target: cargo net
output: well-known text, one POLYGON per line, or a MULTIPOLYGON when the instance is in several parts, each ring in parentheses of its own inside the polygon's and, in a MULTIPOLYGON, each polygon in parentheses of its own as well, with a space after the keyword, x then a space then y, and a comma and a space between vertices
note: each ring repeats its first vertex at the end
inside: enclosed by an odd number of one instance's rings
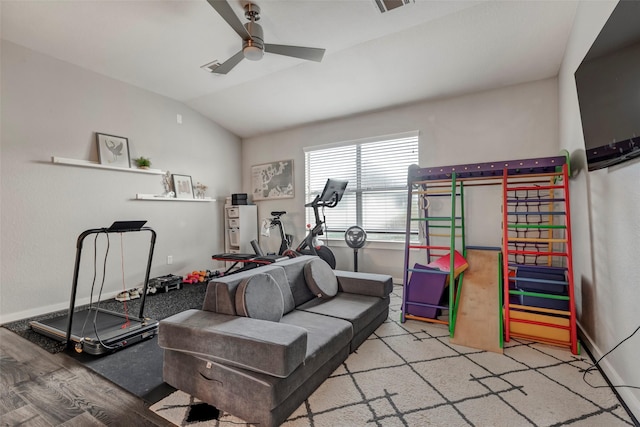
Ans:
POLYGON ((555 209, 558 201, 554 196, 554 191, 546 189, 531 189, 509 192, 507 199, 507 213, 509 244, 509 250, 518 252, 509 252, 509 263, 551 266, 555 264, 562 264, 562 260, 556 260, 548 253, 555 252, 557 244, 551 240, 558 237, 558 233, 564 234, 561 229, 552 228, 559 219, 555 209))

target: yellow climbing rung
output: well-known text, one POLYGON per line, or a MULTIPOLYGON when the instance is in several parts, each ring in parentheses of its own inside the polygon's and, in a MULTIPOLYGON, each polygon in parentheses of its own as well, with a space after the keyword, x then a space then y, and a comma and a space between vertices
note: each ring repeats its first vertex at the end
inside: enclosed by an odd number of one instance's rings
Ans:
POLYGON ((571 315, 569 311, 561 310, 546 308, 531 306, 522 305, 514 304, 510 304, 510 309, 516 309, 525 310, 531 312, 536 312, 567 316, 571 315))

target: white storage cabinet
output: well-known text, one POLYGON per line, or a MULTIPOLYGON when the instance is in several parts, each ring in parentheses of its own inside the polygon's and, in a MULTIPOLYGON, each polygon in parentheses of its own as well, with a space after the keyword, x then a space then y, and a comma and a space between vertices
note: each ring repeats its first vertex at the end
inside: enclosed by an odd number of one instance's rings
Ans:
POLYGON ((255 253, 251 244, 251 240, 257 240, 258 236, 257 209, 257 205, 225 205, 224 219, 225 223, 225 253, 255 253))

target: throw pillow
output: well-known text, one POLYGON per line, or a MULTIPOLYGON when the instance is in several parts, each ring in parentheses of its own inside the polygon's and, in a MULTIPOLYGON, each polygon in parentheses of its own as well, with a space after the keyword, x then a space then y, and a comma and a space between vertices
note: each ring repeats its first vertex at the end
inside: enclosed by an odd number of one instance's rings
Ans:
POLYGON ((314 258, 307 262, 304 267, 304 274, 307 285, 314 295, 320 298, 328 299, 336 295, 338 291, 338 282, 334 272, 329 265, 323 260, 319 258, 314 258))
POLYGON ((272 321, 278 322, 282 318, 284 311, 284 302, 281 290, 277 283, 269 274, 263 273, 257 273, 243 280, 238 286, 236 291, 235 302, 236 312, 240 316, 272 321))

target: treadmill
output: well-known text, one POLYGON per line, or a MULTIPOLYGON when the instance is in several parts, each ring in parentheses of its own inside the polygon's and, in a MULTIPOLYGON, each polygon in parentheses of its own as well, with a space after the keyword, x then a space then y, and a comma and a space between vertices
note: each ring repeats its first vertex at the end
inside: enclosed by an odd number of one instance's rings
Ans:
POLYGON ((153 337, 157 334, 159 321, 143 317, 148 284, 156 237, 155 231, 148 227, 144 227, 145 221, 116 221, 110 227, 86 230, 78 236, 74 273, 69 310, 67 314, 50 319, 30 322, 30 326, 34 331, 66 344, 67 350, 72 348, 79 353, 85 352, 92 355, 101 355, 115 351, 127 346, 153 337), (92 304, 87 308, 76 311, 75 304, 83 242, 85 238, 93 234, 108 233, 127 233, 130 232, 150 232, 150 245, 143 289, 141 293, 140 309, 138 317, 131 316, 97 307, 92 304))

